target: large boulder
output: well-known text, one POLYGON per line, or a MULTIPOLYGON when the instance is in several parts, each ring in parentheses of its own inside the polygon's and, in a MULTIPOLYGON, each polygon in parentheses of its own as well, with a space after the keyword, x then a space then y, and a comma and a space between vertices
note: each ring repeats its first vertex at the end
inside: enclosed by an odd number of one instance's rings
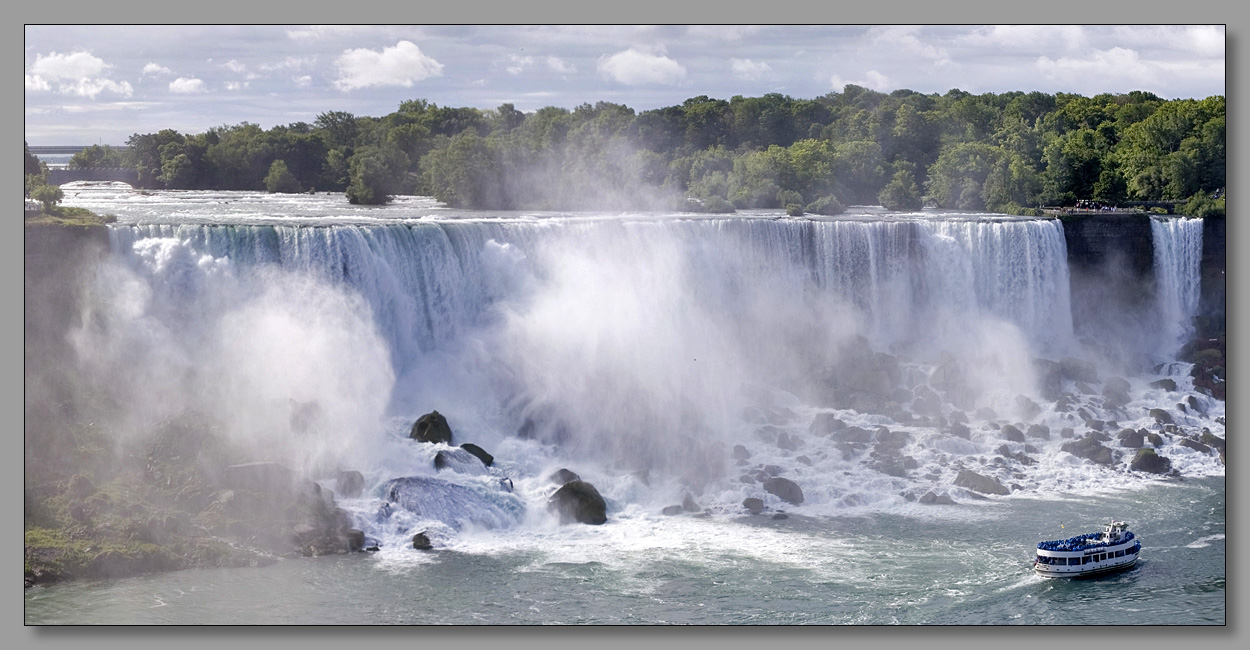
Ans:
POLYGON ((1088 383, 1094 383, 1098 381, 1098 375, 1096 367, 1093 363, 1081 359, 1070 357, 1064 357, 1059 362, 1061 375, 1064 379, 1088 383))
POLYGON ((1174 421, 1172 417, 1166 410, 1157 408, 1151 408, 1149 411, 1149 416, 1159 423, 1166 424, 1174 424, 1174 421))
POLYGON ((1061 446, 1061 450, 1078 457, 1083 458, 1102 465, 1111 465, 1114 461, 1114 456, 1111 449, 1102 445, 1100 441, 1091 437, 1087 437, 1065 443, 1061 446))
POLYGON ((1004 495, 1009 494, 1009 490, 1000 484, 996 479, 976 473, 970 470, 962 470, 957 476, 954 482, 956 486, 962 487, 985 494, 1000 495, 1004 495))
POLYGON ((1109 408, 1118 408, 1127 404, 1131 401, 1131 397, 1128 392, 1131 387, 1128 381, 1120 377, 1111 377, 1105 382, 1102 393, 1105 399, 1104 403, 1104 407, 1109 408))
POLYGON ((467 450, 458 448, 439 450, 435 455, 433 462, 434 468, 439 471, 448 469, 458 473, 470 475, 481 475, 489 473, 481 459, 467 450))
POLYGON ((1137 451, 1129 468, 1134 471, 1141 471, 1159 474, 1165 474, 1171 470, 1171 461, 1166 457, 1157 454, 1154 449, 1146 448, 1142 448, 1137 451))
POLYGON ((1118 433, 1118 438, 1122 447, 1131 448, 1139 448, 1143 447, 1145 439, 1145 434, 1137 430, 1127 428, 1118 433))
POLYGON ((410 438, 422 442, 452 444, 453 434, 444 416, 435 410, 418 418, 411 429, 410 438))
POLYGON ((472 443, 465 443, 460 445, 460 448, 479 458, 486 467, 492 466, 494 457, 479 446, 472 443))
POLYGON ((873 437, 872 432, 857 426, 850 426, 833 433, 831 437, 837 442, 858 443, 867 443, 871 441, 873 437))
POLYGON ((1004 438, 1010 441, 1023 443, 1026 439, 1024 433, 1018 428, 1010 424, 1002 426, 1001 432, 1004 438))
POLYGON ((565 468, 562 468, 552 473, 548 478, 548 481, 561 486, 573 481, 581 481, 580 476, 574 472, 565 468))
POLYGON ((747 497, 742 503, 743 507, 747 509, 752 514, 760 514, 764 507, 764 503, 761 499, 754 497, 747 497))
POLYGON ((778 477, 771 477, 763 482, 763 486, 766 491, 779 497, 784 501, 796 505, 801 504, 804 499, 802 491, 798 485, 789 479, 778 477))
POLYGON ((1150 383, 1150 387, 1159 388, 1170 392, 1174 392, 1178 389, 1175 380, 1168 378, 1164 378, 1150 383))
POLYGON ((818 413, 813 420, 809 428, 809 433, 818 436, 825 436, 845 428, 846 424, 833 413, 818 413))
POLYGON ((337 474, 336 486, 339 494, 345 498, 359 498, 363 492, 364 478, 361 472, 353 470, 345 471, 340 470, 337 474))
POLYGON ((599 525, 606 523, 606 502, 594 486, 586 481, 575 480, 566 483, 554 493, 548 502, 547 509, 558 513, 561 524, 579 523, 599 525))

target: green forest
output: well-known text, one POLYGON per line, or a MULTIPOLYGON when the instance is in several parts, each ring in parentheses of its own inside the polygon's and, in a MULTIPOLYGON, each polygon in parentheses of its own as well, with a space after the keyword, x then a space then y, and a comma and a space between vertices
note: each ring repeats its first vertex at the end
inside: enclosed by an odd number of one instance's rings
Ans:
POLYGON ((944 208, 1032 214, 1041 206, 1063 206, 1084 198, 1114 205, 1129 201, 1188 201, 1194 209, 1222 212, 1225 183, 1225 97, 1165 100, 1145 91, 1093 96, 1023 92, 972 94, 955 89, 940 95, 901 90, 887 94, 848 84, 842 91, 801 100, 780 94, 722 100, 699 95, 673 106, 639 112, 625 105, 603 102, 523 113, 507 103, 490 110, 442 107, 422 99, 403 101, 395 111, 380 118, 325 111, 311 123, 299 122, 266 130, 249 122, 190 135, 171 130, 132 135, 125 150, 93 146, 72 157, 71 167, 135 167, 143 188, 345 192, 352 203, 379 204, 398 194, 431 195, 451 206, 472 209, 692 209, 715 212, 762 208, 835 215, 848 205, 879 204, 890 209, 944 208))

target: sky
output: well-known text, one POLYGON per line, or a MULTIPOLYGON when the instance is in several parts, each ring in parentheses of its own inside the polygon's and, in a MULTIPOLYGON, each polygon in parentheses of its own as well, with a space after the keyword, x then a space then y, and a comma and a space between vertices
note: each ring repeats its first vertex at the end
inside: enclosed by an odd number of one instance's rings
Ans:
POLYGON ((776 93, 810 99, 854 84, 885 92, 901 89, 943 94, 955 88, 973 93, 1019 91, 1065 92, 1087 95, 1145 90, 1168 99, 1225 95, 1226 34, 1224 25, 1078 25, 636 26, 278 26, 26 25, 24 31, 24 137, 30 145, 124 144, 131 135, 169 129, 198 134, 213 127, 250 122, 264 127, 314 121, 320 112, 345 111, 361 116, 384 117, 407 99, 425 99, 440 106, 494 108, 508 102, 523 111, 609 101, 640 111, 674 105, 700 95, 723 99, 776 93))

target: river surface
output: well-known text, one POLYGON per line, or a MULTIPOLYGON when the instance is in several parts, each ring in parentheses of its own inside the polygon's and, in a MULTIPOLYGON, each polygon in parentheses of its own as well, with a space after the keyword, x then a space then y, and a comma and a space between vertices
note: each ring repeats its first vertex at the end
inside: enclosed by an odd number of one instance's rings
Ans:
POLYGON ((265 568, 189 570, 115 580, 37 586, 24 591, 26 624, 712 624, 1221 625, 1226 623, 1225 477, 1219 454, 1179 443, 1202 430, 1224 438, 1224 403, 1198 392, 1176 354, 1197 304, 1201 220, 1177 220, 1155 226, 1158 297, 1147 312, 1104 318, 1108 331, 1092 332, 1073 321, 1062 224, 1055 220, 930 211, 901 215, 859 207, 836 219, 789 219, 763 210, 725 218, 684 214, 492 213, 452 211, 425 197, 402 197, 387 207, 349 206, 341 195, 281 196, 244 192, 138 192, 113 185, 67 187, 65 204, 118 215, 84 326, 71 337, 86 376, 104 377, 115 395, 133 400, 137 422, 157 422, 188 407, 220 414, 236 439, 336 490, 336 481, 315 474, 328 463, 363 473, 364 494, 337 500, 380 551, 279 561, 265 568), (1133 570, 1089 580, 1039 579, 1030 566, 1036 543, 1096 531, 1110 519, 1127 520, 1143 546, 1133 570), (602 526, 560 525, 543 505, 557 487, 548 476, 570 467, 602 492, 609 520, 602 526), (490 468, 461 457, 439 472, 434 454, 458 450, 408 439, 414 418, 433 409, 445 414, 458 442, 476 442, 496 457, 490 468), (1116 434, 1129 429, 1154 434, 1176 474, 1168 477, 1128 470, 1135 449, 1118 446, 1116 434), (1098 378, 1061 377, 1046 391, 1037 370, 1062 357, 1088 361, 1098 378), (1115 458, 1107 465, 1083 460, 1062 447, 1084 435, 1103 435, 1115 458), (287 430, 287 403, 318 402, 322 420, 302 438, 287 430), (967 469, 992 478, 1009 494, 988 497, 955 483, 967 469), (802 486, 802 503, 789 503, 761 485, 777 475, 802 486), (401 507, 386 486, 402 476, 424 486, 401 507), (416 531, 428 531, 433 551, 410 548, 416 531), (698 503, 675 516, 662 513, 687 497, 698 503), (1112 403, 1113 377, 1124 380, 1123 399, 1112 403), (1165 409, 1175 423, 1167 429, 1149 409, 1165 409), (746 498, 761 498, 762 514, 747 514, 746 498), (842 436, 859 426, 869 443, 842 436))

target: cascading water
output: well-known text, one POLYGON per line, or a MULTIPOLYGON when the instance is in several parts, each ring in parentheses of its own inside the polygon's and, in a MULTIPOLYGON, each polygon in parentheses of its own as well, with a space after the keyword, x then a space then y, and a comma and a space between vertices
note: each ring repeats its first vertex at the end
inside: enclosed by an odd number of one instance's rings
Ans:
POLYGON ((1200 292, 1200 265, 1202 257, 1203 219, 1197 218, 1156 219, 1151 220, 1157 300, 1162 336, 1159 358, 1166 361, 1172 359, 1179 348, 1193 332, 1192 320, 1198 311, 1200 292))

